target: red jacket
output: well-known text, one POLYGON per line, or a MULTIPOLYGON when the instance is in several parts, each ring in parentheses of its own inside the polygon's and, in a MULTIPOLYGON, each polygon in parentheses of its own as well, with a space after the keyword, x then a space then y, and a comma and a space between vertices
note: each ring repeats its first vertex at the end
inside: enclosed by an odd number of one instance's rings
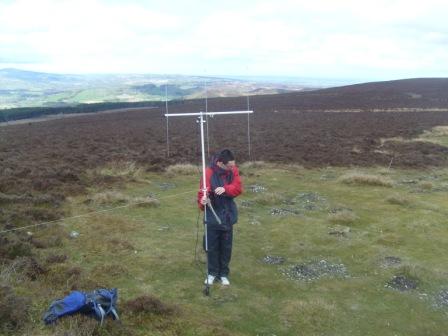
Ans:
MULTIPOLYGON (((231 171, 223 171, 223 176, 226 177, 232 172, 233 174, 233 178, 231 182, 223 186, 225 190, 225 195, 231 197, 236 197, 241 194, 243 190, 238 168, 234 166, 231 171)), ((210 194, 214 192, 210 189, 211 182, 211 178, 214 172, 212 167, 206 167, 206 181, 207 193, 210 194)), ((202 177, 200 183, 200 188, 198 194, 198 203, 199 207, 203 210, 204 206, 200 203, 203 195, 202 177)))

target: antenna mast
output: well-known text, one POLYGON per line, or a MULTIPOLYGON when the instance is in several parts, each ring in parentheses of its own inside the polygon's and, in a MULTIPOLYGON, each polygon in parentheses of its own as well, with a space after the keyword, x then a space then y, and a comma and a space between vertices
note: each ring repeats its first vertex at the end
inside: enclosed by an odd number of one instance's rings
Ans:
MULTIPOLYGON (((208 119, 208 115, 206 115, 206 129, 207 147, 207 154, 208 158, 210 156, 209 147, 209 129, 208 124, 209 126, 208 119)), ((206 78, 204 82, 205 92, 205 111, 207 114, 208 110, 208 98, 207 85, 206 78)))
MULTIPOLYGON (((170 156, 169 143, 169 124, 168 119, 170 118, 166 118, 166 144, 167 142, 166 149, 166 154, 168 158, 170 156)), ((167 91, 167 84, 165 84, 165 101, 166 113, 166 117, 168 114, 168 108, 167 91)))
MULTIPOLYGON (((249 159, 251 159, 251 145, 250 128, 250 121, 249 114, 247 114, 247 126, 248 144, 248 151, 249 159)), ((249 95, 247 95, 247 109, 249 112, 250 108, 249 95)))

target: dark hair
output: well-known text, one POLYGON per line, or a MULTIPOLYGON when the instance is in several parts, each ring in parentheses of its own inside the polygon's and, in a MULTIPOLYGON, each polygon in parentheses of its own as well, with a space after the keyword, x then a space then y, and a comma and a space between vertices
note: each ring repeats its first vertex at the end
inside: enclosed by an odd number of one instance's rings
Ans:
POLYGON ((234 158, 234 157, 233 153, 228 149, 225 149, 218 153, 217 157, 217 161, 224 163, 222 164, 226 164, 230 161, 236 160, 234 158))

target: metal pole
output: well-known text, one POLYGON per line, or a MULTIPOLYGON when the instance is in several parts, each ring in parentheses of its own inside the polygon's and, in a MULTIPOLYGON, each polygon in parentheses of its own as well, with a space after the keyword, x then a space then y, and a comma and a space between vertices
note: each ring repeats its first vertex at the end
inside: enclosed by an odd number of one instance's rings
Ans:
MULTIPOLYGON (((167 157, 171 156, 170 155, 169 146, 169 125, 168 118, 166 118, 166 132, 167 150, 167 157)), ((166 114, 168 114, 168 109, 167 92, 167 85, 165 85, 165 96, 166 114)))
MULTIPOLYGON (((248 138, 248 151, 249 159, 251 159, 251 146, 250 129, 250 121, 249 114, 247 114, 247 120, 248 132, 247 130, 248 138)), ((249 97, 248 95, 247 97, 247 108, 248 112, 250 110, 249 97)))
POLYGON ((164 115, 167 117, 180 116, 186 117, 184 116, 193 116, 206 115, 213 116, 218 115, 237 114, 244 114, 253 113, 252 109, 248 111, 246 110, 243 111, 232 111, 214 112, 210 112, 206 113, 202 112, 196 113, 198 112, 192 113, 172 113, 164 115))
MULTIPOLYGON (((209 133, 208 120, 208 116, 206 113, 206 126, 207 144, 207 153, 208 157, 210 157, 209 146, 209 133)), ((205 111, 207 114, 208 110, 208 101, 207 86, 206 81, 204 81, 205 93, 205 111)))
MULTIPOLYGON (((205 164, 205 155, 204 132, 204 126, 203 128, 204 121, 203 114, 201 111, 199 119, 201 134, 201 141, 202 163, 202 195, 208 197, 207 192, 205 164)), ((204 290, 205 295, 209 296, 210 286, 208 279, 208 270, 209 266, 208 251, 208 246, 207 223, 207 205, 204 205, 204 237, 205 241, 206 263, 206 286, 204 290)))
POLYGON ((204 130, 203 126, 204 122, 203 114, 201 111, 199 119, 201 130, 201 142, 202 162, 202 173, 203 185, 202 183, 204 195, 206 195, 207 188, 206 185, 206 175, 205 171, 206 167, 205 160, 205 153, 204 134, 204 130))

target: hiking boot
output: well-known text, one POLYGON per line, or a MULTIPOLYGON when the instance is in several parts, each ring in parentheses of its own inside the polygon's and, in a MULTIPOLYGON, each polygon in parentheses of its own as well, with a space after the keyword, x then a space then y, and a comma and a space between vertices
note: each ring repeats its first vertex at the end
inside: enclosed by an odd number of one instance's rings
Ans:
POLYGON ((209 283, 207 284, 212 285, 216 277, 214 275, 210 275, 210 273, 205 280, 204 283, 205 284, 209 283))
POLYGON ((226 277, 222 277, 220 278, 221 280, 222 285, 226 286, 230 285, 229 279, 226 277))

